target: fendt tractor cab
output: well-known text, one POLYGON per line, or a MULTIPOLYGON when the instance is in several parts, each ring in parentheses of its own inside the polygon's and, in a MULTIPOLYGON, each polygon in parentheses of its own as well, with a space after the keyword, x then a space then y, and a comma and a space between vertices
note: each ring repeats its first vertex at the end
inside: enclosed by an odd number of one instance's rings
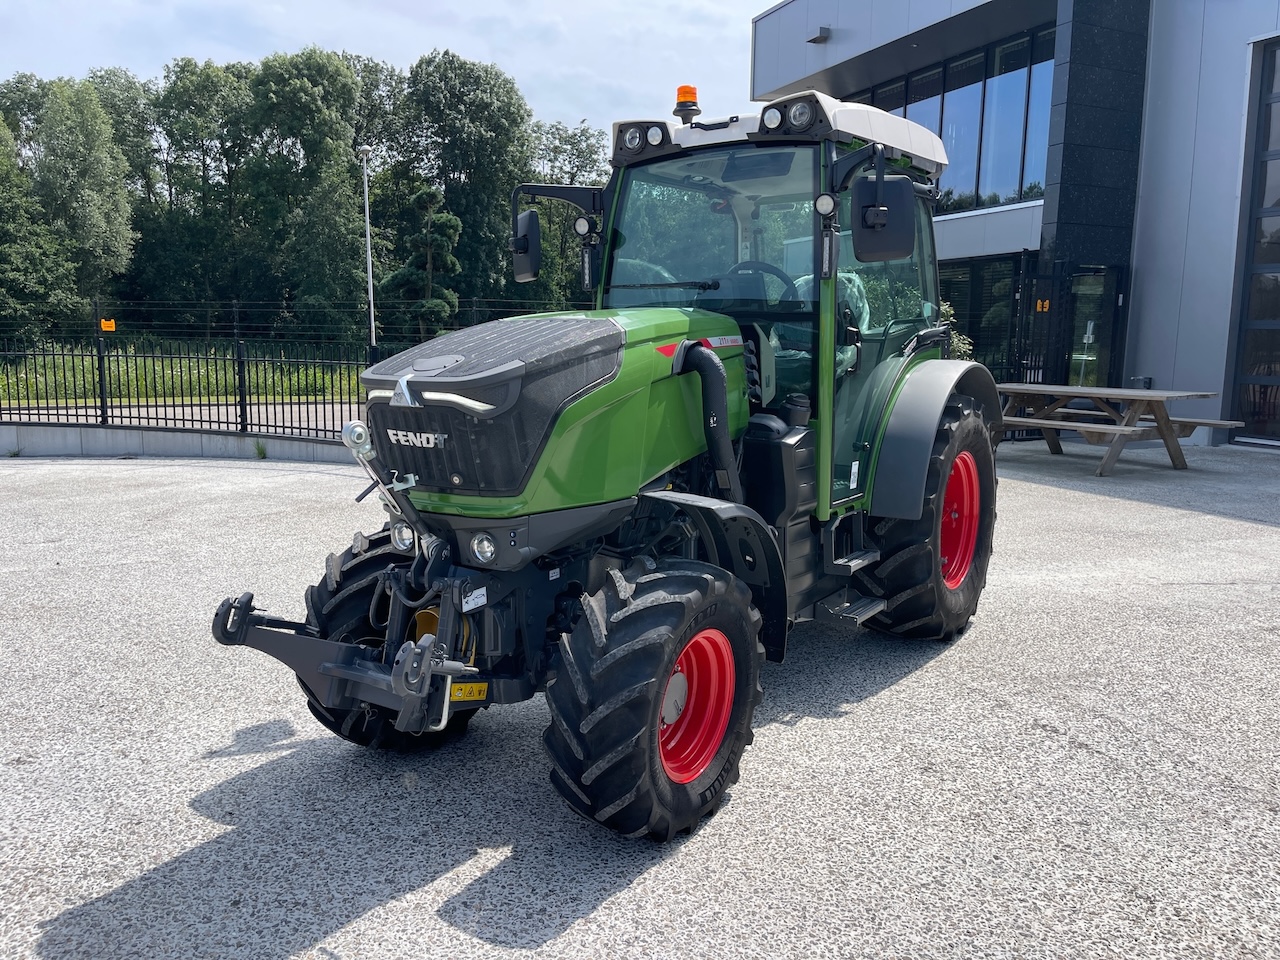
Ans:
POLYGON ((377 363, 365 372, 367 420, 346 425, 342 438, 368 474, 390 518, 383 528, 328 559, 322 579, 305 593, 305 623, 255 613, 252 593, 222 602, 213 622, 217 640, 264 650, 296 673, 312 713, 331 732, 360 745, 408 750, 458 737, 479 710, 545 694, 551 718, 543 735, 553 783, 574 810, 619 832, 668 839, 718 807, 751 738, 763 660, 782 661, 792 626, 808 619, 869 626, 907 640, 947 641, 966 629, 985 583, 995 515, 994 431, 999 415, 995 383, 982 365, 949 360, 949 329, 941 322, 931 212, 946 154, 936 135, 903 119, 813 92, 790 95, 749 114, 701 123, 693 88, 680 88, 674 122, 659 119, 614 124, 611 179, 603 188, 525 184, 514 191, 512 248, 517 280, 535 279, 541 257, 538 200, 551 197, 578 206, 584 283, 594 294, 594 309, 505 319, 451 332, 377 363))

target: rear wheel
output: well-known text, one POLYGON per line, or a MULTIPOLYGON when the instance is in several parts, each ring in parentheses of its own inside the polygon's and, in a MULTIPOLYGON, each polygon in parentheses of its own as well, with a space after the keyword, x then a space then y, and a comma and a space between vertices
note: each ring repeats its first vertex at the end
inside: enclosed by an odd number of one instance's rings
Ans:
POLYGON ((995 520, 996 475, 990 433, 976 402, 967 396, 951 395, 939 424, 928 469, 921 519, 872 518, 868 540, 881 553, 881 562, 854 574, 855 585, 861 593, 886 599, 886 610, 869 621, 867 625, 905 639, 949 640, 966 630, 985 585, 995 520))
MULTIPOLYGON (((397 550, 391 543, 389 531, 385 529, 368 537, 357 533, 351 547, 337 555, 329 554, 324 578, 305 592, 307 623, 317 628, 322 639, 379 647, 386 642, 385 633, 373 625, 371 612, 382 588, 381 574, 390 566, 409 563, 413 555, 397 550)), ((299 682, 307 696, 309 710, 321 724, 342 738, 362 746, 406 752, 434 748, 462 736, 476 710, 453 711, 444 730, 427 734, 411 734, 396 730, 394 726, 395 713, 372 703, 361 709, 340 710, 322 706, 300 677, 299 682)))
POLYGON ((740 755, 752 739, 751 720, 761 694, 759 679, 764 650, 757 640, 761 621, 746 586, 718 567, 694 561, 670 559, 650 570, 637 565, 624 572, 614 571, 601 591, 583 599, 583 614, 571 635, 561 642, 559 666, 545 693, 552 718, 543 741, 552 763, 551 782, 575 811, 625 835, 649 835, 664 842, 718 808, 727 787, 738 780, 740 755))

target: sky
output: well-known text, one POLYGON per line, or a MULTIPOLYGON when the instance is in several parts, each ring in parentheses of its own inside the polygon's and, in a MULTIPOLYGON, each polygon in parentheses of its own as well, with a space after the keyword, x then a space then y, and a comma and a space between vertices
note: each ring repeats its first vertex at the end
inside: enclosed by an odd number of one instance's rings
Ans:
POLYGON ((669 117, 677 84, 696 85, 705 119, 748 110, 751 18, 772 6, 773 0, 367 0, 0 0, 0 81, 25 70, 43 78, 81 76, 94 67, 122 66, 142 79, 161 78, 165 64, 184 56, 221 63, 258 60, 273 52, 295 52, 310 45, 362 54, 406 69, 434 48, 449 49, 468 59, 495 64, 514 78, 538 120, 576 125, 581 119, 604 129, 616 120, 669 117))

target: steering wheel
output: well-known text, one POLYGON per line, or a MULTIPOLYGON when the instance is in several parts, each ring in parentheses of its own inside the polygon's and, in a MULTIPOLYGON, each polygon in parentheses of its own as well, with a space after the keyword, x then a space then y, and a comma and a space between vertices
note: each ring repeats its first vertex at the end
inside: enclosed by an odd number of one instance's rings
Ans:
POLYGON ((771 275, 783 282, 785 288, 779 302, 783 300, 796 300, 800 299, 795 283, 787 273, 774 265, 763 261, 745 260, 739 262, 730 268, 729 274, 745 271, 764 273, 771 275))

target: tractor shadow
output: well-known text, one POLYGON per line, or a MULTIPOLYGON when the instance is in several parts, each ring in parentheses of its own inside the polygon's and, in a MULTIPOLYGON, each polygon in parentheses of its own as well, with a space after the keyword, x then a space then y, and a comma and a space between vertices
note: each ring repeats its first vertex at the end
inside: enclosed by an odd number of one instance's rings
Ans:
MULTIPOLYGON (((231 744, 205 755, 206 764, 260 761, 196 796, 190 805, 197 814, 230 828, 96 899, 69 909, 46 923, 37 950, 44 958, 207 957, 285 958, 305 951, 372 911, 433 911, 450 926, 495 946, 529 950, 546 944, 699 835, 665 845, 617 837, 578 818, 561 802, 548 781, 541 746, 543 705, 540 699, 480 715, 463 740, 418 756, 372 754, 329 736, 301 737, 286 720, 238 730, 231 744)), ((764 668, 765 700, 757 714, 756 728, 808 718, 840 717, 947 649, 937 644, 899 645, 866 632, 807 625, 796 629, 787 663, 764 668)), ((419 939, 424 954, 449 953, 450 943, 419 939)))

